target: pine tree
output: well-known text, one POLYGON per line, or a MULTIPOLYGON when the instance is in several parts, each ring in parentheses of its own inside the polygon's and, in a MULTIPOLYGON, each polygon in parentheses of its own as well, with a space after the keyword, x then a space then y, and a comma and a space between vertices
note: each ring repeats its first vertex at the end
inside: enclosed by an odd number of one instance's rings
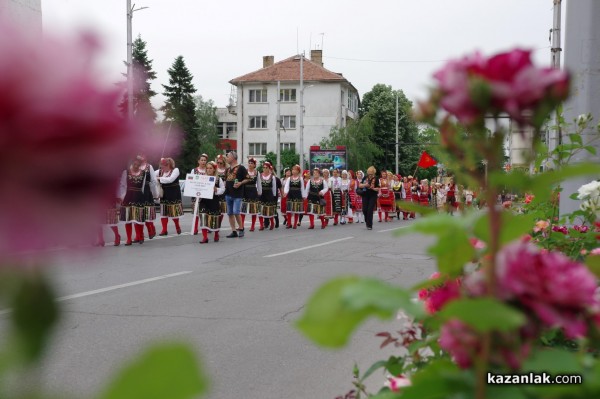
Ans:
POLYGON ((162 85, 164 89, 164 95, 167 99, 164 105, 161 109, 164 113, 165 117, 165 122, 171 122, 178 126, 183 132, 183 139, 180 154, 176 161, 177 165, 183 172, 187 172, 196 166, 200 147, 200 143, 196 113, 196 104, 193 95, 196 91, 192 81, 193 77, 186 65, 183 56, 178 56, 168 71, 169 77, 169 85, 162 85))
MULTIPOLYGON (((156 74, 152 69, 152 61, 148 57, 146 46, 147 43, 138 36, 134 41, 132 45, 132 67, 133 89, 133 110, 135 117, 144 118, 154 121, 157 115, 151 103, 151 98, 158 94, 151 89, 151 81, 156 79, 156 74)), ((127 91, 120 105, 121 110, 125 115, 127 112, 127 91)))

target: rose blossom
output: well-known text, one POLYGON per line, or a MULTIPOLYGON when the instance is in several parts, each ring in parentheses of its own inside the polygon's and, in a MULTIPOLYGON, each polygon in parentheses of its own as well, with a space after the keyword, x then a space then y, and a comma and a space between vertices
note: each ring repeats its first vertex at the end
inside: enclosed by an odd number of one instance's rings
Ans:
POLYGON ((44 249, 53 246, 91 241, 89 234, 98 228, 107 205, 116 197, 117 179, 130 158, 143 146, 147 153, 160 144, 141 135, 141 126, 130 125, 118 112, 117 106, 122 93, 115 85, 104 86, 98 83, 98 74, 92 67, 93 55, 97 52, 98 43, 91 35, 83 35, 71 42, 55 40, 46 35, 43 40, 27 36, 4 21, 0 21, 0 121, 0 168, 5 171, 0 182, 0 190, 3 194, 3 205, 0 211, 0 261, 19 258, 26 252, 44 249))
MULTIPOLYGON (((460 297, 460 279, 451 279, 447 278, 444 282, 428 289, 424 289, 420 290, 418 295, 420 300, 424 301, 425 308, 430 313, 434 313, 440 310, 446 303, 459 297, 460 297)), ((435 279, 442 276, 439 272, 435 272, 429 279, 435 279)))
POLYGON ((596 278, 584 265, 573 261, 561 253, 555 252, 543 252, 533 245, 518 242, 503 248, 498 255, 497 270, 499 295, 506 300, 517 300, 526 308, 533 312, 542 323, 549 327, 562 327, 569 338, 585 335, 587 330, 584 316, 586 310, 596 305, 594 294, 597 287, 596 278))

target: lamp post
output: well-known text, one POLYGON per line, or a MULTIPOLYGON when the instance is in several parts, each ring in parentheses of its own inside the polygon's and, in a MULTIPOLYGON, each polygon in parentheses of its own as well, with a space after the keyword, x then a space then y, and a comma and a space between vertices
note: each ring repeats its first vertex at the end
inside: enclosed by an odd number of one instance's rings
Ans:
POLYGON ((304 170, 304 154, 303 149, 304 151, 303 135, 304 125, 303 121, 304 113, 304 108, 303 99, 304 91, 303 68, 303 62, 304 54, 300 54, 300 84, 299 103, 300 107, 299 114, 299 159, 301 170, 304 170))
POLYGON ((127 10, 126 9, 127 25, 127 107, 128 117, 130 120, 133 119, 133 80, 132 73, 133 75, 132 66, 132 24, 133 12, 148 8, 149 7, 141 7, 137 9, 134 9, 131 4, 131 0, 127 0, 126 4, 127 10))

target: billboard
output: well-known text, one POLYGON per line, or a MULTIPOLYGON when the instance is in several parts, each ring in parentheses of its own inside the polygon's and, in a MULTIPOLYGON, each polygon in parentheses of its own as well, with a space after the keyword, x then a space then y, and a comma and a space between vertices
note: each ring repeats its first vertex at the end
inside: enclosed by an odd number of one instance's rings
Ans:
POLYGON ((322 149, 319 147, 310 147, 309 164, 311 170, 315 168, 324 169, 322 168, 331 169, 347 169, 347 154, 345 148, 329 149, 322 149))

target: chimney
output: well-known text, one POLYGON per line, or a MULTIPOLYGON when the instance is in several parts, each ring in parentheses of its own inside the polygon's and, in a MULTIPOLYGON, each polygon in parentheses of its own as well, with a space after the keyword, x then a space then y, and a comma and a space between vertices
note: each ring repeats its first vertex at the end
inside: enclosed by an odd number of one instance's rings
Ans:
POLYGON ((322 57, 322 50, 311 50, 311 61, 312 61, 322 67, 323 66, 322 57))
POLYGON ((265 68, 273 65, 274 63, 274 56, 270 55, 271 56, 263 56, 263 68, 265 68))

